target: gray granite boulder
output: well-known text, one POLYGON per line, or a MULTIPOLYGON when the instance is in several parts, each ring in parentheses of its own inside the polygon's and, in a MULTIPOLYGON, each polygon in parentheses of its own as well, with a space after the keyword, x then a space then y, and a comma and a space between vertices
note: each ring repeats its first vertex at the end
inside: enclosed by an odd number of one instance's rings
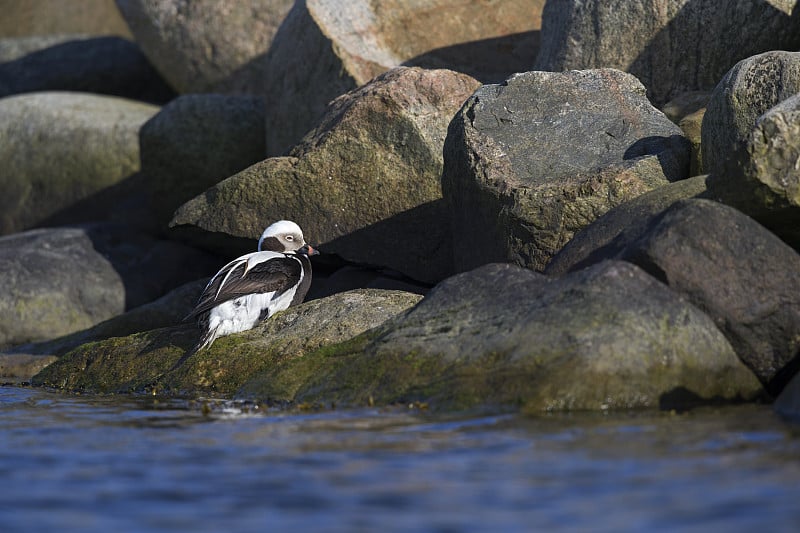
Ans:
MULTIPOLYGON (((164 103, 175 95, 133 42, 117 37, 74 37, 66 41, 52 42, 52 38, 24 38, 26 43, 42 41, 51 44, 12 60, 5 61, 0 57, 0 97, 35 91, 76 91, 117 96, 154 103, 164 103)), ((0 56, 5 48, 7 53, 12 44, 0 39, 0 56)))
POLYGON ((502 85, 485 85, 468 100, 452 121, 445 144, 442 190, 452 218, 455 270, 464 271, 486 263, 510 261, 541 271, 552 256, 580 230, 614 206, 667 183, 688 177, 690 146, 680 129, 647 101, 643 86, 631 75, 611 69, 557 73, 531 72, 515 75, 502 85))
POLYGON ((262 99, 256 97, 214 94, 194 94, 179 97, 169 103, 140 128, 141 164, 144 177, 143 183, 159 222, 166 225, 179 206, 219 182, 264 159, 264 112, 262 99))
POLYGON ((800 168, 797 163, 800 159, 800 96, 796 95, 785 100, 762 115, 742 148, 735 153, 733 159, 727 162, 725 171, 709 176, 709 196, 731 205, 757 219, 796 249, 800 246, 800 168))
POLYGON ((0 238, 0 286, 0 290, 5 296, 0 302, 0 346, 4 347, 54 338, 87 328, 159 297, 180 284, 205 276, 218 265, 218 260, 190 248, 167 241, 160 241, 120 226, 106 224, 67 228, 36 229, 0 238))
POLYGON ((751 399, 761 394, 761 385, 741 362, 711 319, 636 266, 625 262, 606 262, 557 280, 508 264, 493 264, 447 279, 430 292, 421 303, 379 328, 344 344, 291 361, 259 390, 262 396, 310 402, 317 401, 362 405, 422 401, 437 409, 456 409, 502 405, 530 412, 576 409, 596 410, 646 407, 675 408, 703 402, 751 399), (288 386, 281 377, 299 374, 306 369, 314 369, 300 386, 288 386))
MULTIPOLYGON (((177 233, 197 244, 227 252, 233 237, 256 240, 266 226, 277 219, 289 218, 299 223, 310 243, 318 244, 322 252, 336 254, 350 261, 390 267, 423 282, 437 282, 451 273, 449 226, 441 202, 442 147, 450 118, 480 83, 465 75, 450 71, 402 67, 387 72, 368 84, 333 101, 321 123, 286 157, 270 158, 236 174, 180 207, 171 223, 177 233)), ((255 247, 250 240, 247 252, 255 247)))
POLYGON ((796 0, 721 2, 689 0, 664 0, 657 2, 646 0, 609 1, 605 0, 549 0, 544 8, 540 52, 535 64, 535 69, 555 71, 607 67, 619 68, 635 75, 647 88, 650 99, 659 107, 679 93, 691 90, 710 90, 736 62, 749 56, 770 50, 796 50, 800 47, 799 16, 796 0))
POLYGON ((705 169, 711 173, 708 181, 709 197, 733 206, 756 219, 795 248, 800 247, 800 178, 797 166, 800 149, 797 138, 800 127, 800 100, 794 96, 800 91, 800 52, 770 52, 741 61, 725 77, 714 92, 704 117, 702 128, 702 149, 705 169))
POLYGON ((603 260, 616 257, 625 247, 638 240, 656 218, 675 202, 703 195, 706 191, 706 176, 699 176, 667 184, 619 205, 603 215, 575 235, 551 260, 544 271, 546 275, 558 276, 590 266, 603 260))
POLYGON ((709 200, 694 199, 676 202, 659 217, 651 222, 640 238, 626 247, 617 256, 640 266, 709 315, 728 339, 741 360, 754 372, 770 393, 777 395, 800 366, 800 255, 761 225, 733 208, 709 200))
POLYGON ((64 92, 46 92, 20 95, 0 99, 0 187, 4 191, 0 203, 0 234, 6 234, 40 225, 50 217, 78 202, 126 179, 139 170, 139 128, 159 110, 154 106, 114 97, 64 92))
MULTIPOLYGON (((730 179, 725 175, 735 169, 737 152, 743 149, 753 130, 759 117, 784 100, 800 92, 800 52, 771 51, 744 59, 731 68, 723 77, 713 92, 708 104, 702 127, 703 163, 706 171, 721 180, 730 179)), ((723 182, 717 188, 724 189, 723 182)))
POLYGON ((545 272, 552 275, 561 275, 610 259, 622 259, 635 263, 708 314, 726 336, 742 361, 749 366, 771 394, 777 395, 800 366, 800 339, 800 299, 796 295, 800 289, 800 255, 757 222, 731 207, 703 199, 702 177, 696 177, 648 193, 611 211, 576 236, 551 262, 545 272))
POLYGON ((460 71, 485 82, 500 81, 512 73, 527 70, 536 55, 543 0, 504 0, 501 6, 479 2, 453 2, 445 0, 425 0, 410 2, 391 0, 376 2, 369 0, 303 0, 296 3, 276 35, 266 60, 265 90, 269 100, 267 120, 267 152, 273 156, 285 155, 321 118, 331 100, 366 83, 383 72, 401 65, 460 71))
MULTIPOLYGON (((290 360, 303 360, 306 354, 324 349, 332 344, 345 341, 379 325, 419 301, 420 296, 399 291, 358 290, 308 302, 279 313, 249 331, 220 338, 207 349, 186 357, 186 353, 196 342, 200 332, 192 325, 154 330, 130 336, 87 344, 72 351, 34 377, 32 383, 71 390, 75 389, 99 392, 124 392, 148 390, 166 394, 235 395, 260 396, 258 391, 271 381, 271 375, 282 370, 290 360)), ((307 373, 299 371, 296 375, 281 374, 282 386, 308 379, 307 373)))
POLYGON ((156 2, 145 0, 117 0, 117 5, 140 46, 155 66, 179 93, 241 93, 263 95, 266 78, 263 59, 279 26, 293 4, 293 0, 267 0, 186 2, 182 0, 163 0, 156 2))

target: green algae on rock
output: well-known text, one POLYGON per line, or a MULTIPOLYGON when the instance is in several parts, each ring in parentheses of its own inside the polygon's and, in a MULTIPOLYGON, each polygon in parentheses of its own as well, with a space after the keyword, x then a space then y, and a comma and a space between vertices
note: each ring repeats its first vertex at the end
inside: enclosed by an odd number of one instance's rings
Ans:
POLYGON ((336 346, 307 356, 304 364, 317 366, 312 379, 296 391, 295 401, 326 401, 357 405, 423 401, 438 409, 459 409, 492 406, 520 408, 526 411, 657 407, 672 408, 707 402, 751 400, 763 393, 756 377, 743 365, 711 319, 636 266, 612 260, 555 281, 513 265, 492 264, 441 282, 418 306, 383 325, 373 339, 362 337, 363 349, 356 342, 336 353, 336 346))
POLYGON ((347 340, 384 322, 417 302, 421 296, 400 291, 372 290, 352 291, 305 303, 277 314, 250 331, 218 339, 211 347, 186 358, 185 353, 195 344, 199 332, 194 327, 187 325, 159 329, 124 337, 86 344, 72 351, 33 378, 34 384, 70 390, 76 389, 104 393, 139 391, 147 390, 161 393, 187 395, 207 394, 231 396, 244 384, 291 359, 328 345, 347 340))

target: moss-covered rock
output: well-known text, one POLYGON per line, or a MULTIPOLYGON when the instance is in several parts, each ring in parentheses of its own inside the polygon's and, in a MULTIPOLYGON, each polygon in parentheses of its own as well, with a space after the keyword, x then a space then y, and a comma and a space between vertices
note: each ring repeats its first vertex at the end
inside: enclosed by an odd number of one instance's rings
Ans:
MULTIPOLYGON (((150 390, 168 394, 209 394, 231 396, 247 383, 244 394, 255 394, 264 386, 259 383, 259 376, 268 376, 287 362, 320 348, 350 339, 365 331, 377 326, 416 303, 421 296, 400 291, 360 290, 340 294, 306 303, 277 314, 250 331, 217 339, 210 348, 187 356, 187 352, 197 341, 199 330, 191 325, 176 326, 83 345, 69 353, 34 377, 35 384, 71 390, 75 389, 106 393, 150 390)), ((295 376, 283 375, 283 383, 307 382, 311 376, 299 374, 295 376)))
POLYGON ((293 371, 302 364, 311 378, 293 394, 296 401, 329 401, 348 404, 427 402, 435 408, 454 409, 491 406, 517 407, 529 411, 654 407, 671 408, 706 402, 752 399, 763 393, 757 378, 743 365, 711 319, 634 265, 622 262, 606 262, 555 281, 512 265, 494 264, 451 278, 437 286, 418 306, 381 327, 339 346, 329 347, 289 363, 293 371))
POLYGON ((200 279, 180 286, 157 300, 137 307, 125 313, 113 317, 89 328, 53 339, 39 342, 22 344, 9 349, 5 354, 0 353, 0 357, 5 356, 52 356, 51 362, 81 345, 106 339, 112 337, 118 337, 170 326, 178 323, 191 312, 208 280, 200 279))

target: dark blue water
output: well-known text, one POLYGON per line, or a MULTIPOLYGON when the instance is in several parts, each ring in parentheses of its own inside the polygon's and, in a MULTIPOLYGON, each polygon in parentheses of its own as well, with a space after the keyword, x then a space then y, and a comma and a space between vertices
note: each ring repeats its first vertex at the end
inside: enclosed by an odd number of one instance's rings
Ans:
POLYGON ((331 411, 302 414, 260 410, 242 404, 181 402, 139 398, 77 397, 18 387, 0 387, 0 531, 116 532, 151 531, 227 532, 232 531, 546 531, 550 530, 615 531, 800 531, 800 428, 775 416, 768 406, 704 409, 685 414, 649 412, 525 417, 514 415, 444 417, 409 409, 331 411))

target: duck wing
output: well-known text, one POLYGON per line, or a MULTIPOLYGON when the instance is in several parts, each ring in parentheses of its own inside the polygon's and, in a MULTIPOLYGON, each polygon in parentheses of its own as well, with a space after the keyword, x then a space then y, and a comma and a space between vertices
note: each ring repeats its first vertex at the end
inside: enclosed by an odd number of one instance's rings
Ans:
POLYGON ((210 281, 199 298, 196 306, 186 318, 187 320, 196 317, 222 303, 248 294, 273 292, 278 295, 298 284, 302 277, 302 267, 298 259, 287 255, 268 252, 258 252, 235 260, 223 267, 210 281), (266 257, 259 257, 262 253, 266 257))

